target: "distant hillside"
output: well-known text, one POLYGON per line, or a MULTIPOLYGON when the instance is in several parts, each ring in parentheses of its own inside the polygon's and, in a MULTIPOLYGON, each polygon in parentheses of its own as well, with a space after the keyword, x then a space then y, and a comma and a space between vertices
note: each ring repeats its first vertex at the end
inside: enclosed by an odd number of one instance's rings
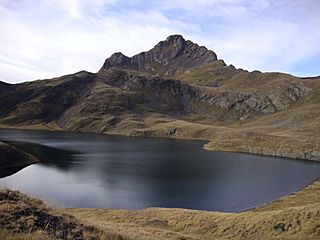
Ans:
POLYGON ((227 65, 214 52, 185 39, 179 35, 173 35, 160 42, 152 49, 129 58, 121 53, 116 53, 107 59, 98 73, 81 72, 57 78, 11 85, 0 82, 0 123, 2 127, 41 128, 49 128, 72 131, 80 131, 130 135, 203 139, 212 141, 205 147, 214 150, 248 152, 297 158, 320 160, 320 78, 300 78, 280 73, 262 73, 258 71, 250 72, 227 65))

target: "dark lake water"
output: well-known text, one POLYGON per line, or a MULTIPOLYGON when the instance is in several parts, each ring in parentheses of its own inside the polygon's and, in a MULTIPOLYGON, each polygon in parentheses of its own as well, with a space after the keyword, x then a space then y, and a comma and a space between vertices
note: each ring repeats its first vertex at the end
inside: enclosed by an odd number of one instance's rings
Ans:
POLYGON ((60 207, 88 207, 134 209, 139 209, 149 207, 173 207, 232 212, 242 211, 271 201, 300 189, 320 177, 320 167, 319 163, 243 154, 210 152, 202 149, 204 142, 166 139, 136 138, 93 134, 0 129, 0 140, 17 142, 21 147, 40 158, 44 163, 29 166, 14 174, 0 179, 0 187, 7 187, 20 190, 34 196, 39 197, 60 207))

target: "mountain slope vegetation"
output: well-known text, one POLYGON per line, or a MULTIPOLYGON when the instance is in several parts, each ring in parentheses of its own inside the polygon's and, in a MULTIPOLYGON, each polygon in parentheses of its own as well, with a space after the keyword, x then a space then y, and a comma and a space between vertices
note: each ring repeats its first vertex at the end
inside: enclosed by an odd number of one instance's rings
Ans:
POLYGON ((36 128, 116 134, 135 136, 169 137, 208 140, 207 149, 223 151, 237 151, 306 159, 320 160, 320 113, 319 109, 320 97, 320 78, 301 78, 281 73, 262 73, 258 71, 250 72, 227 65, 214 52, 185 39, 179 35, 173 35, 162 41, 149 51, 138 54, 130 58, 120 53, 116 53, 109 57, 97 73, 91 73, 84 71, 56 78, 12 85, 0 82, 0 123, 2 127, 36 128))

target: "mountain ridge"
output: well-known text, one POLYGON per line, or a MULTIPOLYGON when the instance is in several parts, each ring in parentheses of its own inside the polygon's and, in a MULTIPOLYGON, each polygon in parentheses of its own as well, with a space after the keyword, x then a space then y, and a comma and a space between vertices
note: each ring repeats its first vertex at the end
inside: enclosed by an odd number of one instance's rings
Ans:
POLYGON ((316 160, 320 160, 320 111, 317 106, 320 102, 320 83, 318 78, 300 78, 280 73, 262 73, 258 71, 249 72, 245 70, 236 68, 232 65, 227 66, 214 52, 185 39, 179 35, 173 35, 155 45, 152 49, 129 58, 121 53, 116 53, 107 59, 101 69, 96 73, 82 71, 56 78, 12 85, 0 84, 0 126, 7 127, 38 128, 138 136, 167 137, 210 140, 213 144, 205 145, 208 149, 247 152, 316 160))
POLYGON ((142 52, 133 56, 130 58, 119 52, 113 54, 105 60, 105 62, 100 70, 100 72, 108 69, 112 67, 115 67, 140 71, 159 74, 160 73, 164 76, 171 75, 179 71, 192 67, 197 67, 217 60, 217 55, 212 51, 203 46, 194 43, 189 40, 185 40, 181 35, 170 35, 165 41, 161 41, 150 50, 146 52, 142 52))

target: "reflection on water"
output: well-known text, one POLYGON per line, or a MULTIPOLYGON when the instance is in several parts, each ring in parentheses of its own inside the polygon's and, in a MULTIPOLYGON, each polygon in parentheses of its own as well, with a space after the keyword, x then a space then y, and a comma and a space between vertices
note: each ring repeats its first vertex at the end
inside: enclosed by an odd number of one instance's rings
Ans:
POLYGON ((166 139, 134 138, 93 134, 54 132, 11 130, 0 130, 0 138, 9 141, 19 141, 19 147, 37 156, 43 163, 30 166, 13 175, 0 180, 0 186, 4 186, 19 189, 48 200, 56 202, 59 206, 68 207, 95 207, 136 209, 148 207, 176 207, 234 212, 247 209, 273 200, 283 195, 296 191, 320 176, 320 164, 309 162, 233 153, 218 153, 206 151, 201 148, 203 142, 166 139))
POLYGON ((20 149, 29 153, 30 153, 38 158, 42 165, 45 165, 49 167, 53 167, 63 171, 68 171, 72 163, 72 157, 78 153, 76 151, 72 151, 61 149, 51 147, 39 144, 33 143, 19 142, 11 141, 10 144, 14 145, 20 149))
POLYGON ((24 168, 31 165, 30 163, 29 165, 17 167, 16 167, 0 168, 0 179, 14 174, 18 172, 24 168))

